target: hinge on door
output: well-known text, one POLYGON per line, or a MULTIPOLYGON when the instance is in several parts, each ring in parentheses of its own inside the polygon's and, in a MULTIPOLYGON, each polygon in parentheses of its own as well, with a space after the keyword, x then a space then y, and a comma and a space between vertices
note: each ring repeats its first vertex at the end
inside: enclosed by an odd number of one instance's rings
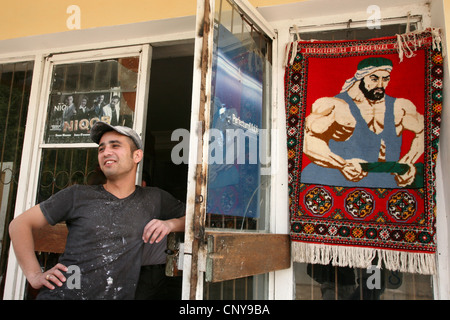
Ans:
POLYGON ((180 233, 170 233, 167 237, 167 248, 164 252, 167 254, 166 259, 166 271, 165 269, 166 276, 174 277, 181 276, 183 264, 184 250, 184 233, 178 232, 180 233))
POLYGON ((197 195, 195 198, 195 202, 198 203, 202 203, 204 199, 203 195, 197 195))

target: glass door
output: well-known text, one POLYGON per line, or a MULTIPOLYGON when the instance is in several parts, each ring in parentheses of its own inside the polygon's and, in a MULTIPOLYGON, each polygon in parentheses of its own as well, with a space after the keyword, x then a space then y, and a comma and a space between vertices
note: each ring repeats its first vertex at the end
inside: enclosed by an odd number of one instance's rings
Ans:
POLYGON ((287 235, 275 235, 270 233, 271 183, 271 156, 272 50, 276 37, 271 28, 247 1, 219 0, 215 1, 199 0, 197 16, 198 25, 194 63, 193 112, 191 128, 190 163, 188 181, 187 227, 185 239, 184 276, 183 298, 189 299, 267 299, 267 272, 287 268, 290 264, 287 235), (266 255, 273 251, 275 256, 268 260, 266 255))

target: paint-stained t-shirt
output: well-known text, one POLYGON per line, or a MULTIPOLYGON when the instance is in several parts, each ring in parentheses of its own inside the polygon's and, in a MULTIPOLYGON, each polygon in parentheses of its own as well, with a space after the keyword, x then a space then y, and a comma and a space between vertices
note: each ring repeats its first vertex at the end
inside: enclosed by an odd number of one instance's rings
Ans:
POLYGON ((65 221, 69 231, 65 251, 60 257, 59 262, 67 267, 74 266, 65 275, 67 280, 62 287, 56 287, 53 291, 43 287, 37 298, 42 299, 133 299, 141 265, 142 251, 144 243, 142 239, 144 226, 153 218, 164 220, 185 216, 185 205, 166 192, 157 188, 136 186, 136 190, 130 195, 123 199, 119 199, 104 189, 102 185, 89 186, 81 185, 74 185, 59 192, 40 204, 41 211, 51 225, 65 221))

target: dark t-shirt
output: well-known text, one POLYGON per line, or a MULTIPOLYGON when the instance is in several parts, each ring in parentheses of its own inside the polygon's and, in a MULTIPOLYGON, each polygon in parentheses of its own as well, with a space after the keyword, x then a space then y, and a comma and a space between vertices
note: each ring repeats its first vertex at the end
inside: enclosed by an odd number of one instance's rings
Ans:
POLYGON ((65 221, 69 231, 65 251, 61 256, 59 262, 67 267, 72 266, 71 272, 65 275, 68 281, 61 287, 51 290, 44 287, 38 295, 38 299, 133 299, 141 265, 143 243, 142 236, 145 225, 151 220, 156 218, 163 220, 185 216, 185 205, 163 190, 156 188, 136 186, 136 190, 128 197, 120 199, 108 192, 100 185, 92 186, 74 185, 59 192, 40 204, 41 211, 51 225, 65 221), (79 279, 73 278, 79 269, 79 279), (80 284, 77 289, 77 279, 80 284))

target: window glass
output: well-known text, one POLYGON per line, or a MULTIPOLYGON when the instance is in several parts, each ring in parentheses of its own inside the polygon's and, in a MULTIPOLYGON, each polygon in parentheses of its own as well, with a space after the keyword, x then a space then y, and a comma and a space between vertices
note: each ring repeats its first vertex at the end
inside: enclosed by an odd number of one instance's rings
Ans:
POLYGON ((90 129, 95 122, 101 120, 116 125, 133 126, 135 106, 139 57, 129 57, 100 61, 86 62, 54 65, 48 105, 48 113, 44 141, 49 144, 66 143, 91 143, 89 135, 90 129))
POLYGON ((269 114, 270 88, 269 84, 271 65, 267 54, 271 42, 242 17, 232 3, 218 0, 216 9, 212 74, 212 101, 210 119, 209 142, 207 210, 207 226, 214 228, 226 228, 248 230, 265 230, 268 212, 269 176, 270 170, 268 141, 270 137, 269 114))
POLYGON ((374 266, 368 269, 364 269, 315 264, 294 263, 295 276, 296 282, 296 299, 299 300, 428 300, 433 299, 433 292, 432 277, 427 275, 404 273, 388 270, 384 268, 379 269, 374 266))
MULTIPOLYGON (((24 137, 31 86, 34 64, 31 60, 27 62, 21 62, 4 64, 0 64, 0 279, 5 279, 6 275, 10 241, 8 230, 9 223, 13 219, 14 215, 18 184, 22 155, 24 137)), ((3 296, 3 284, 0 288, 0 296, 3 296)))
POLYGON ((104 176, 98 165, 97 154, 97 148, 51 148, 43 150, 41 158, 41 166, 37 198, 37 203, 40 203, 59 191, 74 184, 91 185, 100 184, 104 182, 104 176))
MULTIPOLYGON (((270 161, 270 128, 271 115, 270 111, 271 91, 271 39, 264 35, 240 10, 232 0, 217 0, 215 6, 215 17, 210 116, 208 173, 207 188, 206 228, 254 231, 268 231, 271 162, 270 161)), ((204 300, 222 299, 243 300, 267 299, 268 291, 268 273, 215 283, 204 282, 204 300)))

